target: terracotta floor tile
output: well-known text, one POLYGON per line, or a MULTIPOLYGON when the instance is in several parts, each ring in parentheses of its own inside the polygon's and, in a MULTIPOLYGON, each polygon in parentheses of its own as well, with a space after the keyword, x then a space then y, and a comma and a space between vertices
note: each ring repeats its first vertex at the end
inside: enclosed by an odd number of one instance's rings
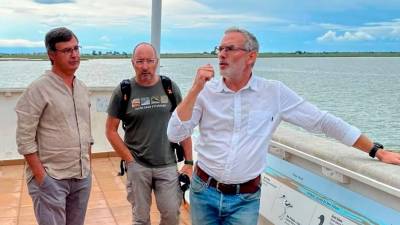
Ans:
POLYGON ((99 186, 97 185, 93 186, 92 185, 91 192, 91 193, 100 192, 101 192, 101 190, 99 186))
POLYGON ((22 179, 21 186, 22 193, 28 193, 27 183, 25 179, 22 179))
POLYGON ((106 178, 98 180, 98 184, 101 190, 104 191, 116 191, 120 190, 121 191, 126 189, 125 185, 119 177, 116 177, 112 178, 106 178))
POLYGON ((18 215, 18 207, 0 207, 0 218, 8 218, 17 217, 18 215))
POLYGON ((27 192, 23 192, 22 194, 21 192, 20 199, 20 205, 21 207, 25 207, 29 206, 32 207, 33 205, 32 199, 28 193, 27 192))
POLYGON ((23 206, 25 207, 20 207, 20 209, 19 216, 22 217, 34 217, 35 215, 34 216, 34 211, 33 206, 23 206))
POLYGON ((120 157, 109 157, 109 160, 112 162, 118 162, 119 163, 121 159, 120 157))
POLYGON ((88 209, 103 208, 107 208, 108 206, 106 202, 105 198, 102 192, 94 192, 96 193, 91 193, 88 204, 88 209))
POLYGON ((0 179, 4 178, 19 179, 23 179, 24 167, 23 165, 13 165, 9 166, 0 166, 0 179))
POLYGON ((97 161, 97 158, 94 162, 93 160, 92 166, 92 170, 95 171, 106 171, 110 169, 111 167, 112 169, 113 163, 112 165, 111 161, 107 160, 97 161))
MULTIPOLYGON (((119 157, 111 158, 98 158, 93 160, 93 171, 92 188, 88 205, 87 214, 85 220, 85 225, 132 225, 131 205, 126 199, 126 176, 120 177, 116 175, 119 169, 119 157)), ((32 200, 28 193, 26 182, 24 176, 24 166, 19 165, 15 166, 0 166, 0 225, 37 225, 32 204, 32 200)), ((159 214, 154 200, 152 200, 151 217, 152 224, 158 224, 160 219, 159 214)), ((191 225, 187 209, 182 208, 182 212, 180 225, 191 225)))
POLYGON ((88 204, 88 209, 90 209, 103 208, 108 207, 108 206, 105 200, 98 200, 96 201, 89 201, 88 204))
POLYGON ((14 218, 0 218, 0 224, 3 225, 17 225, 17 219, 16 217, 14 218))
POLYGON ((109 157, 106 157, 102 158, 98 158, 94 159, 92 163, 95 164, 103 163, 106 162, 110 162, 110 158, 109 157))
POLYGON ((111 212, 109 208, 95 208, 93 209, 88 209, 86 213, 86 219, 92 220, 93 217, 101 218, 108 217, 113 217, 111 212))
POLYGON ((158 225, 160 222, 160 214, 157 212, 151 212, 150 215, 151 220, 150 221, 152 225, 158 225))
POLYGON ((127 216, 131 217, 132 215, 132 209, 130 205, 128 206, 123 206, 115 207, 111 207, 111 210, 114 217, 123 217, 127 216))
POLYGON ((85 220, 85 225, 118 225, 113 217, 105 217, 99 218, 101 217, 96 217, 88 218, 88 216, 85 220))
POLYGON ((23 216, 19 217, 18 221, 18 225, 38 225, 36 221, 36 218, 33 216, 24 216, 22 217, 23 216))
POLYGON ((130 225, 132 224, 132 220, 131 216, 126 216, 122 217, 117 217, 115 218, 118 225, 130 225))
POLYGON ((20 194, 21 193, 0 193, 0 207, 17 207, 19 202, 20 194))
POLYGON ((118 171, 111 168, 107 168, 109 169, 106 171, 95 171, 93 172, 96 177, 108 178, 112 178, 117 177, 118 171))
POLYGON ((104 193, 106 200, 109 206, 110 207, 127 206, 131 206, 131 204, 127 201, 126 197, 127 195, 126 191, 106 191, 102 192, 104 193))
POLYGON ((1 182, 0 189, 0 193, 6 193, 21 192, 22 184, 22 180, 23 179, 19 180, 8 178, 3 178, 1 179, 0 180, 0 184, 1 182))

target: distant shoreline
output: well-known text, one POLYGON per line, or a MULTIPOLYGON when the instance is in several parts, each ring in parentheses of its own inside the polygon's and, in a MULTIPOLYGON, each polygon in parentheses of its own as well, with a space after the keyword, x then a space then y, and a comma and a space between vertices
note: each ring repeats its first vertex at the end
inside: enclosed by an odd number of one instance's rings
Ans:
MULTIPOLYGON (((360 57, 400 57, 400 52, 303 52, 299 51, 292 53, 259 53, 259 57, 261 58, 296 57, 360 57)), ((46 61, 49 59, 45 53, 33 54, 0 54, 0 61, 46 61)), ((160 58, 214 58, 218 57, 214 54, 206 53, 163 53, 160 58)), ((106 54, 102 55, 82 54, 81 57, 82 60, 97 59, 116 59, 131 58, 131 54, 106 54)))

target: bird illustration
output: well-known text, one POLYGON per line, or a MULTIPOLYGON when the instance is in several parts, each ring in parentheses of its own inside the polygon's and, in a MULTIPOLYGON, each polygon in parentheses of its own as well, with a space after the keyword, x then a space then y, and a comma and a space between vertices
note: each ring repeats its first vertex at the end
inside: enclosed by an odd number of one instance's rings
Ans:
POLYGON ((324 215, 320 215, 318 218, 320 221, 318 225, 323 225, 324 221, 324 217, 325 219, 324 215))
POLYGON ((289 208, 293 208, 293 205, 287 200, 285 195, 283 195, 280 197, 283 201, 282 200, 283 206, 283 211, 281 215, 279 217, 280 220, 283 220, 285 217, 287 213, 287 209, 289 208))

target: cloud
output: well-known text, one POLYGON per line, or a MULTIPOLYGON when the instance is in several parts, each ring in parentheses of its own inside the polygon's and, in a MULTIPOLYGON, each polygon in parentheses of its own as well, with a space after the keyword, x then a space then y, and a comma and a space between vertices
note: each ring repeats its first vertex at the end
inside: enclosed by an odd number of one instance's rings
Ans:
POLYGON ((112 50, 112 48, 104 46, 94 45, 87 45, 89 46, 84 46, 84 49, 87 50, 112 50))
POLYGON ((393 29, 391 33, 391 34, 395 36, 400 37, 400 27, 397 27, 393 29))
POLYGON ((334 31, 329 30, 328 32, 327 32, 323 35, 317 38, 317 41, 321 42, 342 41, 363 41, 374 40, 375 38, 369 34, 361 31, 353 32, 346 32, 342 35, 336 35, 338 34, 334 31))
POLYGON ((20 0, 18 1, 11 1, 5 5, 2 4, 0 12, 4 12, 5 18, 15 18, 21 21, 29 21, 29 23, 43 24, 49 27, 62 26, 93 26, 97 27, 118 26, 124 26, 133 23, 142 23, 146 20, 149 20, 151 11, 151 2, 146 1, 124 0, 118 0, 118 4, 110 4, 110 0, 98 0, 94 1, 90 0, 82 0, 78 1, 70 0, 35 0, 36 2, 29 0, 20 0), (51 3, 70 3, 68 4, 49 4, 51 3), (38 4, 38 1, 42 2, 47 4, 38 4))
POLYGON ((26 47, 31 48, 40 47, 44 47, 44 42, 42 41, 34 41, 22 39, 0 39, 0 47, 26 47))
POLYGON ((35 0, 33 1, 41 4, 54 4, 67 3, 71 3, 76 1, 74 0, 35 0))
MULTIPOLYGON (((128 26, 134 27, 136 31, 140 32, 144 29, 149 27, 151 16, 151 1, 127 0, 119 0, 111 5, 109 0, 81 0, 77 1, 73 0, 20 0, 16 1, 11 1, 0 8, 0 12, 8 17, 32 23, 42 24, 49 27, 62 26, 89 26, 91 27, 128 26), (70 3, 68 4, 54 4, 56 3, 70 3)), ((225 27, 229 24, 236 23, 276 23, 281 21, 279 18, 262 16, 252 13, 239 13, 232 11, 227 12, 195 0, 169 0, 162 2, 162 19, 163 27, 176 28, 211 27, 225 27)))
POLYGON ((343 30, 341 31, 347 30, 352 28, 350 27, 345 25, 329 23, 318 23, 320 24, 315 24, 319 27, 324 28, 322 29, 335 30, 343 30))
POLYGON ((200 12, 199 14, 187 15, 184 14, 171 16, 171 19, 173 22, 170 27, 175 28, 186 29, 190 29, 204 27, 221 27, 225 28, 228 26, 232 26, 232 21, 239 21, 235 23, 238 24, 240 20, 240 24, 257 23, 262 23, 262 25, 283 23, 284 21, 277 18, 272 18, 243 14, 227 14, 223 15, 215 13, 202 14, 200 12))
POLYGON ((110 42, 110 38, 108 36, 104 35, 105 36, 100 37, 100 40, 104 42, 110 42))
POLYGON ((322 28, 327 28, 329 29, 326 33, 316 39, 319 42, 326 42, 349 41, 359 41, 384 40, 400 40, 400 19, 394 19, 389 21, 373 22, 369 22, 357 27, 352 27, 343 25, 331 24, 318 24, 322 28), (342 33, 342 35, 338 34, 342 33))

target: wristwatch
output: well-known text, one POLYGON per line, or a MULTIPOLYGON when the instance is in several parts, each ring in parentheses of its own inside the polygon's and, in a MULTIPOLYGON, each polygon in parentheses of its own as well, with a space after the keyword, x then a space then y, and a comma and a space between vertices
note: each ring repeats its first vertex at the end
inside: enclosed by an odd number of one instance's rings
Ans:
POLYGON ((373 145, 374 146, 370 149, 369 154, 370 157, 375 158, 377 151, 384 148, 385 147, 381 144, 377 142, 374 142, 373 145))
POLYGON ((193 160, 184 160, 184 164, 187 165, 193 165, 194 164, 193 160))

